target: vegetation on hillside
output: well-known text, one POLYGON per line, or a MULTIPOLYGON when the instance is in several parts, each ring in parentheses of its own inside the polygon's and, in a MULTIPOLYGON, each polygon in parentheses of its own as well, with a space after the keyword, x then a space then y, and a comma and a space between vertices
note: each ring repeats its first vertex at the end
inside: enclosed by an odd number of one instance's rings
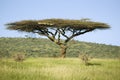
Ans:
MULTIPOLYGON (((58 57, 60 55, 59 52, 60 51, 59 46, 53 43, 47 39, 35 38, 0 38, 0 57, 12 57, 17 54, 23 54, 27 57, 58 57)), ((67 55, 65 56, 70 57, 77 57, 81 54, 85 53, 91 57, 96 58, 120 58, 120 46, 115 46, 102 44, 92 43, 82 42, 73 40, 68 43, 69 49, 67 51, 67 55)))

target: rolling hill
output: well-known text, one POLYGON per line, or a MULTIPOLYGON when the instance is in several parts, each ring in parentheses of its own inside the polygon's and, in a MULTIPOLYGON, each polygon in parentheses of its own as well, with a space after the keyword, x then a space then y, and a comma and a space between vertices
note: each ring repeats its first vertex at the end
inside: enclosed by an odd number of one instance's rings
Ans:
MULTIPOLYGON (((54 43, 47 39, 39 38, 0 38, 0 57, 11 57, 15 54, 19 53, 27 55, 25 56, 28 57, 58 57, 60 54, 60 50, 59 46, 58 46, 54 43)), ((101 44, 94 43, 82 42, 73 40, 68 43, 69 48, 67 50, 67 57, 77 57, 82 53, 86 53, 90 56, 94 58, 120 58, 120 46, 116 46, 101 44)))

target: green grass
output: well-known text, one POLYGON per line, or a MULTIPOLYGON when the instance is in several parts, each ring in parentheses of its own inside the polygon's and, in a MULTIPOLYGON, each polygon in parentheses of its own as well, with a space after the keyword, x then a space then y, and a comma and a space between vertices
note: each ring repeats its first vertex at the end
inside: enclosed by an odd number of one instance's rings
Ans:
POLYGON ((59 58, 30 58, 28 59, 27 59, 23 62, 15 62, 14 60, 10 59, 1 59, 0 62, 0 80, 120 80, 120 60, 114 59, 93 59, 90 61, 88 66, 85 66, 81 60, 77 58, 67 58, 63 59, 59 58))

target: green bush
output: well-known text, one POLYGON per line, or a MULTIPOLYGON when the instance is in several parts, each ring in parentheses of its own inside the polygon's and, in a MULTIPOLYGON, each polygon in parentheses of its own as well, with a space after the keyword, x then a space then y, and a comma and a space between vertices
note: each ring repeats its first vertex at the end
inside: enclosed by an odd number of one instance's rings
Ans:
POLYGON ((79 58, 83 61, 85 65, 88 65, 88 60, 89 62, 90 58, 86 53, 81 53, 83 54, 79 54, 79 58))
POLYGON ((18 62, 21 62, 25 60, 25 55, 21 53, 18 53, 14 55, 14 60, 18 62))

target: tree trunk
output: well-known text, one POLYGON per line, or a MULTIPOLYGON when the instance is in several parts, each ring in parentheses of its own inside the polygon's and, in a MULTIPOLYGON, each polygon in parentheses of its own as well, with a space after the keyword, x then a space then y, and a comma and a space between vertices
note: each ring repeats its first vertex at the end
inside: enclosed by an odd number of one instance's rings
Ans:
POLYGON ((61 49, 61 57, 64 58, 66 57, 66 52, 67 48, 66 44, 62 44, 60 45, 61 49))

